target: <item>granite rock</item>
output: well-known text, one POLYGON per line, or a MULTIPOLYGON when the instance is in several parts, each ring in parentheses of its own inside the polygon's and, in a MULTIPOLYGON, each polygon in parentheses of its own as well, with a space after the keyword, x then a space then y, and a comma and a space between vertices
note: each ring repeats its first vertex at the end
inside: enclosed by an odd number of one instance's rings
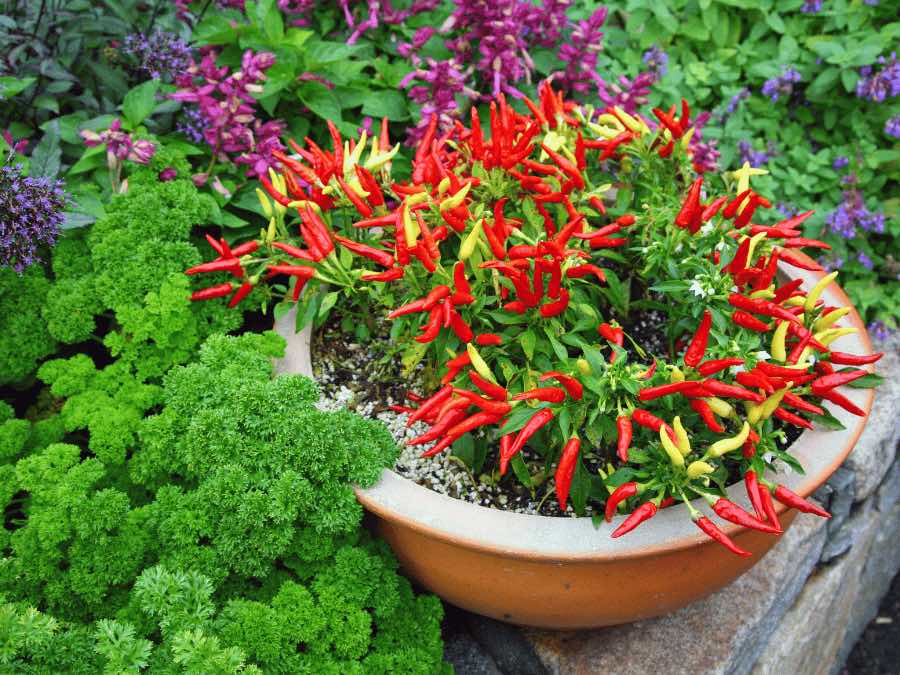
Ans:
POLYGON ((507 675, 547 675, 547 670, 537 655, 531 643, 526 639, 517 627, 488 618, 467 612, 465 622, 470 634, 491 657, 501 672, 507 675))
POLYGON ((857 502, 867 499, 880 484, 893 463, 900 435, 900 417, 897 413, 900 408, 900 333, 890 341, 877 346, 886 353, 876 366, 876 372, 886 379, 877 389, 874 404, 865 430, 844 466, 856 474, 855 498, 857 502))
POLYGON ((853 528, 848 526, 848 521, 854 501, 855 483, 855 473, 841 466, 828 480, 825 487, 830 493, 826 507, 832 515, 827 525, 827 540, 823 550, 820 563, 828 563, 847 552, 852 545, 855 537, 853 528))
POLYGON ((601 673, 612 675, 663 673, 670 675, 701 673, 741 674, 749 672, 784 613, 789 609, 819 557, 826 537, 826 522, 814 517, 801 515, 766 557, 747 573, 725 588, 704 599, 669 615, 628 625, 597 630, 566 633, 530 630, 526 633, 546 667, 552 674, 601 673))
POLYGON ((503 675, 490 655, 486 653, 470 634, 464 632, 454 634, 445 641, 444 654, 445 661, 449 662, 454 668, 456 675, 503 675))

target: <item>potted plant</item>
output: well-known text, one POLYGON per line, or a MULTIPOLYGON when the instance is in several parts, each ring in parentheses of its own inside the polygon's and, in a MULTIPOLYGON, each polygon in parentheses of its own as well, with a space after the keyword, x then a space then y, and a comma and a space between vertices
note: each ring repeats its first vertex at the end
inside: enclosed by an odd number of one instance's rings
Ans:
MULTIPOLYGON (((800 230, 811 211, 773 224, 769 201, 749 185, 761 171, 746 164, 719 182, 696 176, 691 160, 691 117, 687 103, 644 116, 576 106, 544 84, 537 104, 526 99, 520 111, 501 98, 490 103, 486 125, 473 108, 469 126, 456 121, 444 130, 435 116, 417 143, 408 180, 391 177, 395 154, 383 123, 380 135, 346 141, 331 124, 333 150, 293 143, 294 155, 277 153, 282 169, 261 179, 260 199, 271 221, 258 240, 235 246, 209 238, 218 258, 187 270, 228 274, 233 278, 193 293, 196 300, 227 296, 232 307, 252 293, 263 299, 283 298, 277 314, 297 302, 296 327, 337 310, 385 314, 393 324, 383 348, 397 354, 412 381, 407 423, 426 426, 412 442, 428 456, 465 450, 485 480, 502 486, 520 481, 533 494, 554 492, 559 513, 595 511, 594 518, 560 518, 490 509, 445 497, 387 471, 378 486, 357 492, 411 576, 455 604, 506 620, 545 627, 586 627, 624 622, 669 611, 720 587, 759 561, 799 511, 828 516, 806 497, 843 461, 861 431, 873 394, 843 385, 873 385, 869 365, 878 360, 848 299, 802 248, 828 248, 800 230)), ((309 368, 308 339, 294 339, 292 369, 309 368)))

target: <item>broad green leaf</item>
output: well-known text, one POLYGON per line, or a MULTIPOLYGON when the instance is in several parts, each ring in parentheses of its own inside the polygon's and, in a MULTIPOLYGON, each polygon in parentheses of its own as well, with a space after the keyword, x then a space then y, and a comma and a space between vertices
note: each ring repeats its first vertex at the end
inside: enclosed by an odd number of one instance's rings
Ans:
POLYGON ((0 97, 5 98, 12 98, 23 91, 37 80, 35 77, 18 78, 9 76, 4 76, 0 78, 0 97))
POLYGON ((378 90, 376 91, 370 91, 362 107, 363 114, 379 119, 386 117, 392 121, 400 121, 408 118, 409 114, 405 97, 397 91, 387 90, 378 90))
POLYGON ((339 121, 341 118, 341 103, 333 92, 323 85, 316 82, 305 82, 298 88, 298 95, 301 101, 315 114, 319 117, 326 120, 339 121))
POLYGON ((133 130, 150 116, 156 106, 156 94, 160 84, 158 80, 150 80, 131 89, 126 95, 122 104, 122 112, 133 130))

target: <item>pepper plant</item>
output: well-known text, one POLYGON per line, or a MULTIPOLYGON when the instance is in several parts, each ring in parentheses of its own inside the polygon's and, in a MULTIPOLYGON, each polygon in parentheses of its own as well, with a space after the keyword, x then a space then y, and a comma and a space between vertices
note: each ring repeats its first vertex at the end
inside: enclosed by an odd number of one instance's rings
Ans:
POLYGON ((226 297, 232 307, 249 295, 300 303, 299 317, 324 316, 343 299, 385 309, 407 368, 425 360, 440 382, 423 382, 428 397, 410 394, 408 424, 423 421, 431 428, 411 441, 429 456, 447 451, 467 433, 481 437, 498 478, 509 472, 529 486, 552 476, 560 508, 604 501, 607 521, 621 508, 631 513, 611 535, 622 536, 674 501, 683 501, 699 528, 737 554, 749 556, 691 504, 697 497, 707 500, 720 518, 768 533, 782 532, 771 499, 826 517, 827 513, 764 476, 778 461, 800 468, 783 443, 787 427, 812 428, 814 421, 836 422, 820 404, 826 400, 860 416, 865 413, 838 391, 839 386, 876 381, 863 367, 882 355, 858 356, 830 349, 836 339, 856 330, 839 324, 852 308, 827 306, 820 298, 837 273, 826 274, 809 292, 778 277, 779 267, 824 271, 798 248, 829 248, 826 243, 802 237, 799 228, 812 211, 773 223, 770 201, 750 187, 751 178, 766 173, 747 164, 716 181, 695 173, 690 140, 694 131, 688 102, 634 116, 617 107, 578 106, 544 83, 537 104, 526 98, 518 111, 501 96, 491 103, 485 124, 473 108, 469 123, 440 136, 435 116, 416 147, 409 181, 397 182, 390 177, 393 154, 386 123, 374 138, 344 139, 332 123, 333 150, 291 142, 294 154, 276 153, 282 170, 261 178, 260 198, 271 220, 258 239, 236 246, 208 237, 218 257, 186 270, 230 277, 192 294, 196 300, 226 297), (743 478, 755 513, 748 513, 726 498, 726 484, 743 478))

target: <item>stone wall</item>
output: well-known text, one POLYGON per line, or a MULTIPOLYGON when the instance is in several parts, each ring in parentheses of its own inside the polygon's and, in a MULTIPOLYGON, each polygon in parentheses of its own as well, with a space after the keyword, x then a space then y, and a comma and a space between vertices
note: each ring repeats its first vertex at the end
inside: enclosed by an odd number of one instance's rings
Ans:
POLYGON ((670 615, 623 626, 570 633, 519 629, 454 610, 454 617, 461 628, 448 640, 447 655, 460 675, 525 675, 602 673, 612 675, 657 673, 788 674, 838 674, 857 639, 876 612, 880 601, 900 567, 900 460, 897 450, 900 439, 900 338, 880 347, 887 352, 877 371, 887 379, 878 391, 868 425, 849 459, 815 495, 834 515, 829 521, 802 514, 767 556, 747 574, 711 596, 670 615))

